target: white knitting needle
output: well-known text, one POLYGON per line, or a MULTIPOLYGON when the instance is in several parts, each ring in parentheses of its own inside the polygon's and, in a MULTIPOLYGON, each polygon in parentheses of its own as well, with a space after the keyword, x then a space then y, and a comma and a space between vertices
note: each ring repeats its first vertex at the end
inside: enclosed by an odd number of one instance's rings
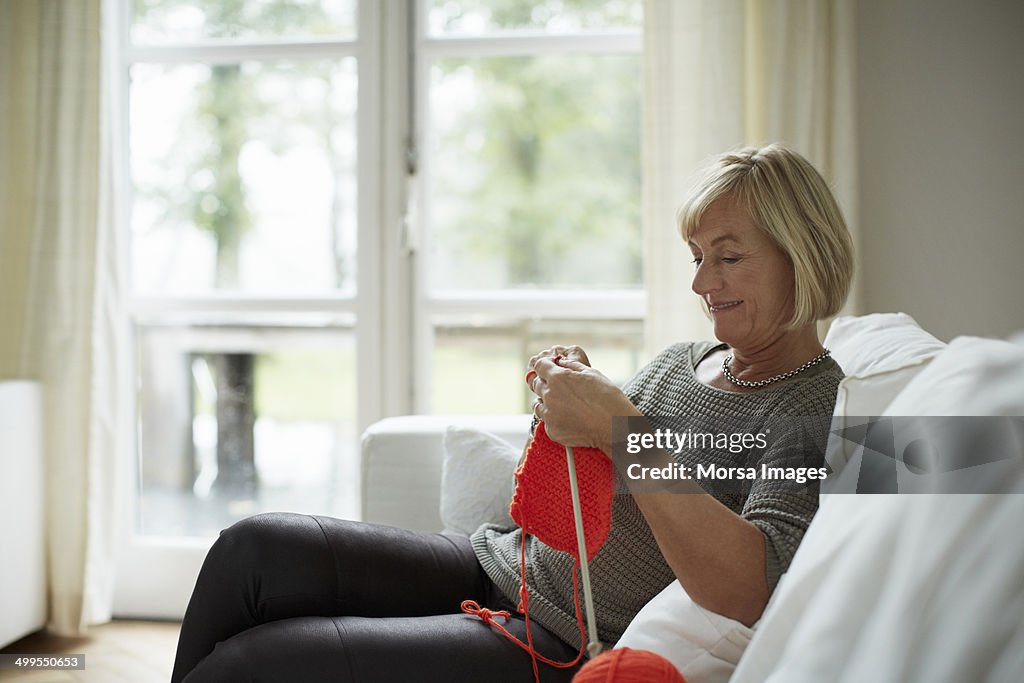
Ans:
POLYGON ((566 446, 566 452, 577 541, 580 560, 588 630, 588 637, 587 652, 589 657, 594 657, 601 653, 602 646, 598 639, 597 628, 589 572, 589 566, 582 515, 579 491, 572 447, 566 446))

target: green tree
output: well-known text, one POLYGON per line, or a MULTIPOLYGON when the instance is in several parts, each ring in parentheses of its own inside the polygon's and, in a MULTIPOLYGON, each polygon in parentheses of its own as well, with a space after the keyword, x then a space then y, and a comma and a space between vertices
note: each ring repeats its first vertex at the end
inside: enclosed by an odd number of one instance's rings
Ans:
MULTIPOLYGON (((640 61, 636 56, 531 57, 440 60, 434 70, 441 81, 470 75, 479 99, 440 134, 437 195, 458 197, 455 210, 446 211, 434 225, 437 247, 466 261, 491 260, 500 253, 508 286, 557 285, 629 286, 641 283, 640 196, 640 61), (475 135, 484 142, 470 159, 444 159, 446 147, 465 148, 466 135, 475 135), (607 259, 605 263, 595 262, 594 255, 607 259)), ((519 0, 480 0, 443 5, 445 25, 455 31, 468 13, 486 17, 486 23, 496 28, 542 28, 555 21, 586 27, 616 24, 640 9, 637 2, 612 3, 587 0, 536 3, 519 0)))
MULTIPOLYGON (((244 233, 252 222, 245 200, 245 190, 239 170, 239 157, 247 136, 247 127, 253 101, 239 65, 212 65, 210 77, 200 94, 199 119, 207 121, 215 144, 210 145, 200 166, 211 171, 214 181, 207 191, 195 193, 193 211, 195 224, 213 234, 216 246, 215 282, 218 289, 233 289, 239 286, 239 252, 244 233)), ((251 495, 258 489, 258 477, 255 465, 255 359, 252 353, 223 353, 212 356, 217 393, 216 413, 217 423, 217 477, 212 488, 215 492, 229 497, 251 495)), ((238 2, 221 4, 221 12, 238 11, 238 2)))

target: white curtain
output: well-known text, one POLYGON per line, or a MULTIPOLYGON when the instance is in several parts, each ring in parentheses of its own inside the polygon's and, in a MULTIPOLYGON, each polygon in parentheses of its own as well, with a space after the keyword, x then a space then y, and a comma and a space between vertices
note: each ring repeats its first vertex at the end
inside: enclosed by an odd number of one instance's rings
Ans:
POLYGON ((103 0, 4 0, 0 5, 0 269, 3 293, 0 314, 6 328, 0 343, 0 375, 40 380, 43 385, 49 630, 59 634, 78 634, 89 624, 109 620, 112 601, 114 537, 119 514, 117 473, 127 460, 130 427, 127 421, 130 392, 128 336, 123 308, 120 233, 114 226, 113 182, 115 177, 110 104, 115 92, 106 79, 116 71, 102 37, 103 0))
MULTIPOLYGON (((854 14, 852 0, 645 0, 644 222, 648 302, 647 340, 651 353, 677 341, 712 338, 710 325, 690 289, 689 253, 675 229, 674 216, 692 174, 712 155, 738 147, 780 141, 807 157, 831 184, 857 242, 857 188, 856 183, 854 14)), ((847 309, 856 311, 856 282, 847 309)))

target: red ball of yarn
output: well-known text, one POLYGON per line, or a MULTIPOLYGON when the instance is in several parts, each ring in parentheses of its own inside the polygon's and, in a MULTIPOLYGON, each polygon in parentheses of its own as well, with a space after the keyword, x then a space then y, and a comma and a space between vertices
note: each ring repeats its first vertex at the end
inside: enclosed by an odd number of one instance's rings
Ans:
POLYGON ((572 680, 576 683, 686 683, 685 679, 672 663, 665 658, 651 651, 634 649, 623 647, 605 652, 591 660, 579 670, 572 680))

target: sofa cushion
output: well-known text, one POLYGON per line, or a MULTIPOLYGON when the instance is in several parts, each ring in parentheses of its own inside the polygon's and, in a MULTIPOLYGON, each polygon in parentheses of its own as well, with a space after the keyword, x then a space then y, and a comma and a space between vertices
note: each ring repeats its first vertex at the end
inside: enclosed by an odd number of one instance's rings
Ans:
POLYGON ((926 416, 972 415, 985 416, 1024 416, 1024 346, 1009 341, 965 336, 954 339, 946 350, 933 361, 926 371, 915 377, 888 407, 884 414, 895 416, 917 415, 926 416))
MULTIPOLYGON (((734 676, 733 683, 889 680, 916 682, 943 680, 1020 680, 1024 629, 1019 618, 1024 592, 1024 544, 1006 542, 1017 535, 1024 512, 1024 496, 1011 494, 903 494, 883 495, 832 495, 825 498, 789 569, 779 585, 734 676)), ((897 416, 1024 415, 1024 349, 1004 341, 958 337, 915 377, 888 407, 887 414, 897 416)))
MULTIPOLYGON (((864 418, 881 415, 895 398, 927 365, 946 345, 922 329, 911 316, 904 313, 881 313, 854 317, 850 316, 837 318, 832 324, 824 342, 847 376, 839 384, 834 412, 838 422, 835 426, 843 428, 866 422, 864 418)), ((835 437, 829 440, 826 461, 835 473, 843 470, 853 455, 849 441, 835 437)))
POLYGON ((653 651, 669 660, 689 681, 703 683, 727 683, 753 634, 752 630, 739 622, 719 614, 707 610, 695 603, 677 581, 673 581, 641 609, 616 644, 616 648, 626 647, 653 651))
POLYGON ((444 435, 444 458, 442 470, 440 513, 445 533, 469 535, 485 523, 515 526, 508 509, 515 487, 514 474, 521 452, 503 439, 490 433, 469 427, 449 426, 444 435))
POLYGON ((904 313, 885 313, 853 317, 840 317, 833 322, 823 344, 832 351, 832 356, 842 368, 846 376, 839 386, 835 414, 847 416, 879 416, 901 390, 933 358, 945 348, 945 344, 921 328, 912 317, 904 313))
POLYGON ((808 532, 788 574, 783 578, 734 676, 733 683, 771 683, 899 681, 907 683, 942 681, 1019 680, 1024 629, 1019 617, 1024 591, 1024 544, 1006 542, 1015 537, 1024 514, 1024 495, 901 495, 870 496, 870 504, 863 504, 865 496, 838 496, 822 509, 808 532), (1017 677, 1005 677, 1012 670, 1017 677))
POLYGON ((464 416, 420 415, 386 418, 371 425, 364 433, 362 439, 362 520, 369 522, 395 526, 418 531, 437 532, 443 529, 440 513, 441 482, 444 454, 443 439, 446 429, 453 424, 470 425, 501 437, 521 447, 527 438, 531 414, 506 416, 464 416))

